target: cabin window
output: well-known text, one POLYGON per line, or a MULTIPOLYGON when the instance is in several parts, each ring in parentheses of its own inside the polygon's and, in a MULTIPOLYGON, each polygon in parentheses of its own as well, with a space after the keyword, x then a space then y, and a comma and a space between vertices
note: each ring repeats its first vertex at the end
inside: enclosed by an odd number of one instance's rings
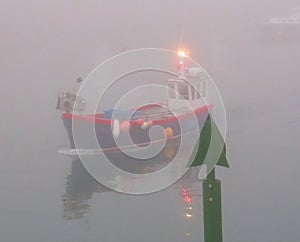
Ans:
POLYGON ((196 98, 196 92, 195 88, 191 86, 191 96, 192 100, 195 100, 196 98))
POLYGON ((201 98, 200 97, 201 87, 200 83, 196 83, 196 85, 195 83, 193 88, 192 86, 192 98, 193 100, 201 98))
POLYGON ((201 93, 201 87, 200 83, 197 83, 196 87, 197 87, 196 93, 196 97, 197 99, 201 98, 200 91, 201 93))
POLYGON ((188 86, 184 83, 178 83, 177 87, 178 87, 179 98, 182 99, 184 99, 188 100, 189 98, 188 86))
POLYGON ((176 97, 175 87, 174 83, 168 83, 168 94, 169 98, 175 99, 176 97))

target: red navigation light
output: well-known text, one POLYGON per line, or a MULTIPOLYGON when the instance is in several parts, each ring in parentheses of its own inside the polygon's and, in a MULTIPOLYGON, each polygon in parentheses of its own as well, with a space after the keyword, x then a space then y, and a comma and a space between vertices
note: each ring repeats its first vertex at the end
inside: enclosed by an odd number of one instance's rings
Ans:
POLYGON ((184 69, 186 66, 184 61, 183 60, 179 60, 176 65, 178 69, 183 70, 184 70, 184 69))

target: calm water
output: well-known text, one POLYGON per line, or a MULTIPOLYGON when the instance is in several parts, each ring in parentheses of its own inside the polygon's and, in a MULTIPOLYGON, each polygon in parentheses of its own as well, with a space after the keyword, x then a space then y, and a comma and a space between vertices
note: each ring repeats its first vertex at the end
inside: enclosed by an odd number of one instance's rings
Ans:
MULTIPOLYGON (((67 13, 68 6, 62 6, 55 18, 50 14, 56 11, 46 4, 45 12, 38 12, 32 15, 34 6, 25 6, 26 11, 22 13, 12 4, 7 4, 6 20, 2 24, 9 32, 11 39, 6 37, 1 45, 5 58, 1 57, 2 71, 0 95, 4 99, 1 103, 0 178, 0 241, 11 242, 71 241, 140 242, 159 241, 164 242, 203 241, 202 191, 201 182, 197 180, 197 169, 192 169, 179 181, 164 191, 142 196, 131 196, 114 192, 98 184, 87 174, 78 161, 58 154, 56 150, 69 143, 59 116, 54 109, 57 91, 69 87, 78 74, 84 76, 102 60, 123 49, 158 46, 168 48, 176 46, 179 34, 172 22, 181 9, 175 6, 176 12, 160 27, 166 30, 156 39, 145 36, 127 36, 125 31, 143 30, 142 24, 149 24, 149 35, 155 32, 155 27, 165 16, 159 12, 153 24, 149 16, 138 16, 145 21, 138 25, 121 27, 123 14, 120 7, 108 6, 106 10, 112 12, 117 11, 119 18, 112 23, 117 30, 110 36, 104 26, 102 15, 98 16, 91 4, 78 5, 67 13), (92 20, 82 20, 76 16, 86 10, 92 11, 92 20), (188 198, 182 194, 182 189, 187 189, 188 198), (97 33, 97 19, 102 35, 97 33), (91 44, 85 40, 85 36, 92 39, 91 44), (81 29, 82 33, 75 28, 76 22, 81 29), (10 24, 8 16, 12 16, 14 21, 10 24)), ((254 7, 245 1, 245 5, 224 4, 213 11, 214 5, 205 2, 197 8, 190 7, 191 20, 184 20, 186 24, 199 20, 199 27, 193 33, 193 28, 187 27, 185 32, 187 45, 196 50, 195 58, 207 68, 221 91, 227 111, 228 125, 227 145, 230 169, 217 169, 217 177, 222 180, 224 242, 279 242, 283 241, 296 242, 300 241, 300 196, 299 165, 300 106, 299 91, 300 43, 287 41, 265 42, 260 39, 256 21, 279 12, 282 5, 287 10, 295 5, 276 4, 269 8, 268 1, 264 1, 260 7, 254 7), (210 27, 205 27, 211 16, 215 17, 210 27), (215 18, 219 13, 223 14, 221 19, 215 18), (207 13, 202 8, 209 8, 207 13)), ((168 9, 172 4, 167 2, 161 9, 168 9)), ((128 25, 135 23, 135 19, 129 18, 128 25)), ((156 11, 149 7, 150 13, 156 11)), ((147 8, 137 5, 141 9, 147 8)))

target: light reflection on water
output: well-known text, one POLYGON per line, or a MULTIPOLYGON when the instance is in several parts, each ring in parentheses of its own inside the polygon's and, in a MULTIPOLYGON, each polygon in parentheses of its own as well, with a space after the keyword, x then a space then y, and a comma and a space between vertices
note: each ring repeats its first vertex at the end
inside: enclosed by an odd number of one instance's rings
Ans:
MULTIPOLYGON (((136 210, 140 210, 139 206, 147 210, 145 214, 145 220, 142 218, 144 225, 157 234, 157 237, 165 236, 166 241, 172 239, 175 235, 182 239, 181 241, 199 241, 199 237, 203 236, 201 227, 202 211, 202 190, 200 181, 197 179, 199 168, 191 168, 179 181, 163 191, 148 195, 141 196, 127 195, 116 192, 102 185, 89 175, 82 164, 79 159, 72 159, 70 173, 66 176, 65 190, 61 198, 63 209, 62 218, 67 221, 77 220, 89 224, 94 216, 93 214, 98 213, 94 210, 106 210, 105 205, 100 200, 106 197, 111 197, 108 199, 126 200, 137 205, 136 210), (161 219, 168 221, 168 226, 162 224, 154 231, 150 224, 161 219), (161 216, 154 218, 149 217, 149 213, 154 206, 158 206, 156 214, 161 216), (181 228, 174 229, 174 218, 176 223, 181 228), (134 202, 138 200, 144 201, 144 205, 134 202), (196 233, 194 228, 200 226, 196 233), (163 219, 167 215, 168 217, 163 219)), ((123 204, 125 206, 116 207, 110 212, 111 219, 115 219, 116 226, 124 226, 129 228, 137 225, 134 219, 137 215, 133 212, 132 220, 127 222, 132 225, 119 225, 120 221, 127 218, 120 218, 119 214, 124 214, 124 210, 128 206, 134 209, 131 205, 123 204)), ((130 241, 136 237, 131 235, 133 231, 128 230, 124 235, 122 232, 117 236, 121 241, 130 241)), ((107 217, 100 217, 97 221, 108 219, 107 217)), ((98 231, 103 231, 100 227, 98 231)), ((139 236, 145 236, 143 233, 139 236)))

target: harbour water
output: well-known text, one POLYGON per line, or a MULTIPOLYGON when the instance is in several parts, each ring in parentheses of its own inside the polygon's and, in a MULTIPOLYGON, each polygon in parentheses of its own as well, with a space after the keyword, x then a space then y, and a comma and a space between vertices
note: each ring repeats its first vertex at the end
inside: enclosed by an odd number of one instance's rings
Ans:
POLYGON ((120 5, 94 1, 85 3, 59 4, 55 2, 42 5, 38 2, 22 6, 23 3, 6 3, 0 26, 4 28, 7 33, 0 45, 1 51, 1 94, 0 155, 1 159, 0 170, 0 241, 15 242, 26 241, 31 242, 54 241, 91 242, 97 241, 112 242, 140 242, 159 241, 164 242, 203 241, 202 183, 197 179, 197 168, 193 168, 179 181, 163 191, 141 196, 121 194, 110 190, 96 182, 88 175, 79 161, 57 153, 60 148, 68 145, 68 139, 59 116, 55 109, 57 91, 69 88, 77 76, 86 76, 98 63, 123 50, 145 47, 159 47, 171 49, 177 47, 179 36, 183 33, 183 42, 195 53, 193 57, 205 67, 216 83, 224 100, 228 124, 228 131, 226 139, 230 169, 217 168, 217 176, 222 182, 223 233, 224 241, 237 242, 279 242, 283 241, 298 242, 300 238, 300 202, 299 160, 300 110, 299 87, 300 43, 282 39, 266 42, 262 40, 257 27, 258 21, 294 6, 295 2, 280 2, 264 1, 258 6, 252 5, 252 1, 215 3, 188 1, 179 7, 166 0, 158 10, 151 2, 143 5, 137 1, 129 1, 120 5), (129 9, 136 9, 136 15, 131 15, 129 9), (188 15, 182 19, 181 11, 188 15))

